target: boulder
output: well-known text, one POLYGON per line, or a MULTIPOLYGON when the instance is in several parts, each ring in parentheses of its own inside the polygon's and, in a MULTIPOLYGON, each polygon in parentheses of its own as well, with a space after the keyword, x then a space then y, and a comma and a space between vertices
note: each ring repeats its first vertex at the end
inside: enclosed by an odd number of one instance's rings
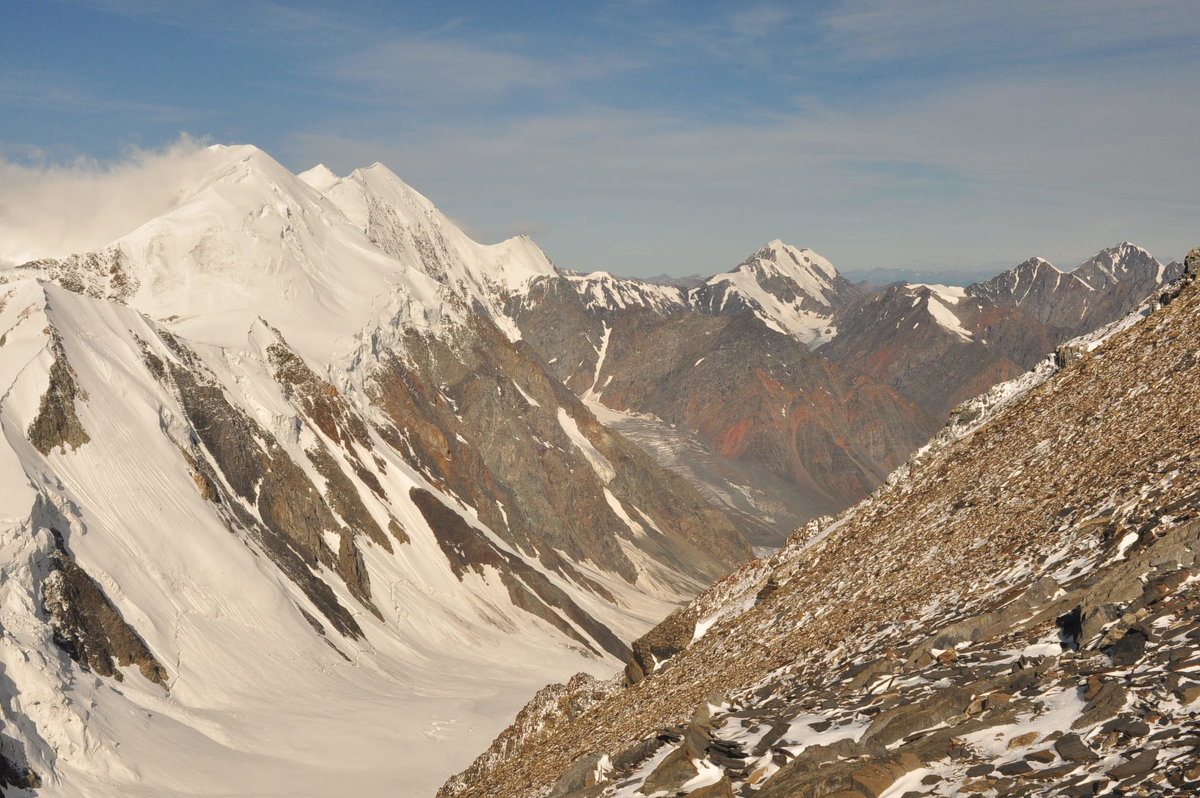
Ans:
POLYGON ((1145 774, 1153 770, 1157 763, 1158 755, 1156 750, 1147 750, 1138 754, 1131 759, 1109 770, 1108 774, 1111 778, 1119 780, 1133 776, 1145 774))
POLYGON ((699 772, 686 746, 681 745, 666 756, 644 781, 641 789, 644 794, 649 795, 659 791, 664 791, 672 794, 689 781, 697 776, 699 772))
POLYGON ((1127 694, 1125 688, 1116 682, 1105 682, 1086 705, 1082 714, 1072 723, 1072 729, 1083 729, 1113 717, 1122 709, 1125 703, 1127 694))
POLYGON ((555 783, 550 793, 550 798, 564 798, 569 795, 575 795, 589 788, 595 787, 602 782, 604 772, 610 767, 605 752, 595 751, 586 755, 560 777, 555 783))
POLYGON ((693 609, 685 607, 673 611, 660 623, 633 643, 631 653, 625 669, 625 678, 627 685, 635 684, 654 671, 659 665, 684 649, 693 641, 696 620, 693 609))
POLYGON ((1084 743, 1078 734, 1068 733, 1056 740, 1054 744, 1055 751, 1066 761, 1083 764, 1098 761, 1099 757, 1084 743))
POLYGON ((689 798, 734 798, 731 782, 724 775, 719 781, 713 784, 701 787, 688 793, 689 798))

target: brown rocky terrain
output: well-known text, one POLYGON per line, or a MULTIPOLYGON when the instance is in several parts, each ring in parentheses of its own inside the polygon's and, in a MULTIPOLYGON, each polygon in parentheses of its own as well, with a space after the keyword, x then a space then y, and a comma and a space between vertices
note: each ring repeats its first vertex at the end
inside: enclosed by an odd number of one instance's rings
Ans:
POLYGON ((441 796, 828 795, 992 795, 1193 794, 1200 781, 1197 634, 1200 485, 1200 282, 1200 250, 1189 256, 1185 278, 1147 318, 1096 343, 1083 342, 1019 391, 986 408, 965 408, 955 427, 865 501, 831 522, 809 524, 776 556, 744 566, 634 646, 642 676, 601 683, 581 678, 543 690, 477 763, 442 787, 441 796))
POLYGON ((58 645, 86 670, 121 681, 124 677, 118 667, 136 665, 145 679, 165 686, 168 676, 167 671, 155 658, 137 632, 128 624, 105 594, 99 584, 80 567, 66 547, 61 532, 52 529, 54 544, 50 573, 43 583, 43 598, 58 645))
POLYGON ((807 500, 812 517, 836 511, 865 495, 927 437, 932 423, 920 410, 880 383, 823 359, 790 336, 773 330, 748 313, 735 316, 674 315, 664 319, 652 313, 628 312, 612 327, 605 360, 598 377, 600 401, 612 408, 652 414, 669 423, 698 431, 725 458, 753 463, 786 480, 807 500))
POLYGON ((937 301, 935 292, 928 288, 902 285, 888 288, 844 317, 837 337, 820 349, 820 354, 838 363, 850 364, 914 403, 939 425, 953 407, 1028 369, 1070 335, 1053 334, 1038 320, 1022 310, 992 305, 985 300, 963 298, 953 309, 970 337, 964 337, 934 322, 927 309, 928 303, 937 301))
POLYGON ((86 400, 86 393, 77 384, 73 370, 68 362, 59 337, 56 331, 51 330, 51 344, 54 360, 50 369, 48 389, 41 398, 38 414, 27 431, 28 438, 37 450, 46 455, 57 447, 74 449, 88 442, 90 438, 80 423, 75 411, 75 398, 86 400))
POLYGON ((1126 242, 1103 250, 1068 273, 1059 270, 1043 259, 1033 258, 991 279, 968 286, 959 298, 930 286, 894 285, 839 315, 838 336, 821 348, 821 355, 856 368, 893 388, 940 422, 954 406, 1030 368, 1058 344, 1122 317, 1163 285, 1178 279, 1182 266, 1177 263, 1163 266, 1144 250, 1126 242), (955 331, 937 323, 930 311, 930 301, 948 304, 962 330, 955 331))
POLYGON ((549 567, 574 575, 567 561, 585 558, 632 581, 637 573, 619 541, 635 537, 628 524, 618 516, 605 496, 606 489, 645 515, 651 534, 635 543, 680 572, 709 580, 750 555, 733 524, 703 500, 682 479, 658 466, 646 453, 598 423, 574 395, 539 367, 526 346, 511 343, 482 317, 475 317, 470 328, 453 343, 412 335, 404 348, 412 354, 406 359, 389 358, 375 380, 374 400, 394 425, 382 430, 393 448, 411 453, 412 462, 434 482, 467 499, 487 525, 518 550, 535 556, 549 567), (563 424, 575 425, 599 454, 602 475, 568 436, 563 424))
MULTIPOLYGON (((716 457, 751 468, 742 478, 763 495, 759 513, 799 523, 843 509, 864 496, 941 426, 951 409, 996 384, 1025 372, 1064 341, 1121 317, 1159 286, 1178 277, 1179 265, 1162 266, 1145 251, 1126 243, 1103 251, 1068 274, 1037 258, 967 290, 899 283, 866 297, 816 254, 773 241, 732 270, 688 289, 598 274, 584 276, 561 274, 538 278, 521 294, 509 296, 505 308, 529 344, 569 389, 593 402, 626 414, 652 416, 708 443, 716 457), (781 497, 758 473, 782 480, 789 495, 781 497)), ((634 424, 629 431, 645 448, 678 454, 687 443, 665 444, 663 430, 644 435, 634 424)), ((686 473, 686 457, 659 458, 686 473)), ((773 543, 770 533, 757 533, 759 542, 773 543)), ((724 485, 711 492, 729 495, 724 485)))

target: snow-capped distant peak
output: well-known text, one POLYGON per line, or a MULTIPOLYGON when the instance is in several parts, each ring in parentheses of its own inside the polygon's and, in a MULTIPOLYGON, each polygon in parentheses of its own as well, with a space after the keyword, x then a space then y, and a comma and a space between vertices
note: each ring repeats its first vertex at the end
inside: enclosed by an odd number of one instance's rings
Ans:
POLYGON ((1125 241, 1102 250, 1079 266, 1076 270, 1093 263, 1117 264, 1132 260, 1149 262, 1155 260, 1149 251, 1144 248, 1127 241, 1125 241))
POLYGON ((781 273, 790 276, 796 276, 802 274, 813 274, 824 279, 832 279, 838 276, 837 270, 830 261, 809 248, 798 248, 776 238, 766 244, 742 265, 756 264, 772 266, 781 273))
POLYGON ((915 294, 918 302, 923 299, 927 311, 940 326, 967 341, 973 340, 973 334, 962 323, 954 309, 967 295, 965 288, 938 284, 910 284, 909 290, 915 294))
POLYGON ((693 304, 710 312, 724 314, 752 311, 769 326, 813 346, 826 342, 836 334, 832 319, 835 310, 846 302, 850 287, 828 260, 812 250, 797 248, 774 238, 730 272, 716 275, 688 293, 693 304))
POLYGON ((90 267, 87 257, 80 261, 88 278, 119 273, 120 300, 155 319, 167 320, 174 330, 196 341, 223 346, 242 346, 252 322, 261 316, 277 327, 313 362, 322 362, 351 347, 365 325, 377 323, 386 299, 401 293, 409 301, 406 311, 415 324, 435 324, 443 312, 438 287, 423 274, 372 246, 329 200, 257 147, 216 145, 187 154, 167 173, 174 202, 130 231, 94 250, 113 262, 111 270, 90 267))
POLYGON ((1075 268, 1072 273, 1092 287, 1097 289, 1128 280, 1138 281, 1146 279, 1158 284, 1163 281, 1164 267, 1147 250, 1128 241, 1124 241, 1101 251, 1075 268))
POLYGON ((760 294, 767 293, 789 304, 803 304, 812 309, 819 307, 830 309, 834 306, 840 276, 831 262, 812 250, 794 247, 777 238, 770 241, 730 272, 713 276, 706 284, 710 286, 727 283, 749 297, 758 299, 760 294))
POLYGON ((1146 249, 1128 241, 1122 241, 1107 251, 1114 251, 1121 254, 1136 253, 1146 257, 1151 257, 1151 253, 1146 249))
POLYGON ((360 186, 360 193, 373 215, 368 220, 366 211, 356 212, 340 195, 333 198, 353 221, 371 225, 370 236, 386 248, 398 246, 411 248, 411 257, 428 263, 432 276, 455 287, 470 286, 476 298, 488 303, 490 286, 514 291, 534 278, 554 273, 555 268, 543 251, 529 236, 520 235, 490 245, 477 242, 435 206, 433 202, 407 184, 386 166, 378 162, 352 173, 347 180, 360 186))
POLYGON ((300 179, 321 193, 325 193, 342 179, 324 164, 320 163, 306 171, 297 174, 300 179))

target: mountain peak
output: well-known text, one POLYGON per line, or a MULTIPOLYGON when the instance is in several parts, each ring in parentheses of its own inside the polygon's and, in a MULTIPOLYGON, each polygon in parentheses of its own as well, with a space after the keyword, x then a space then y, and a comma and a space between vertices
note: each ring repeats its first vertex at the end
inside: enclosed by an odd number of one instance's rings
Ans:
POLYGON ((693 305, 709 312, 725 315, 751 311, 770 327, 812 346, 817 346, 831 338, 835 331, 831 321, 836 308, 844 306, 854 290, 828 260, 812 250, 797 248, 777 238, 770 241, 731 271, 713 276, 689 292, 693 305))
POLYGON ((1129 241, 1122 241, 1112 246, 1102 249, 1078 267, 1079 268, 1086 264, 1101 261, 1118 262, 1133 258, 1144 261, 1155 260, 1150 252, 1144 248, 1129 241))
POLYGON ((1012 271, 1039 271, 1047 268, 1059 273, 1063 273, 1053 263, 1039 256, 1033 256, 1012 269, 1012 271))
POLYGON ((1138 245, 1126 240, 1119 243, 1108 249, 1121 252, 1130 251, 1135 251, 1146 255, 1150 254, 1148 250, 1138 245))
POLYGON ((323 163, 320 163, 309 169, 297 175, 300 179, 318 191, 324 193, 341 180, 341 177, 336 174, 323 163))
POLYGON ((1156 285, 1162 282, 1164 277, 1164 267, 1145 249, 1126 240, 1111 247, 1105 248, 1075 268, 1072 273, 1087 283, 1093 289, 1102 288, 1118 282, 1132 282, 1139 285, 1139 290, 1149 290, 1150 285, 1156 285))
POLYGON ((831 262, 811 249, 794 247, 778 237, 768 242, 743 263, 742 266, 758 262, 773 263, 786 273, 798 271, 815 273, 820 277, 831 279, 839 275, 831 262))

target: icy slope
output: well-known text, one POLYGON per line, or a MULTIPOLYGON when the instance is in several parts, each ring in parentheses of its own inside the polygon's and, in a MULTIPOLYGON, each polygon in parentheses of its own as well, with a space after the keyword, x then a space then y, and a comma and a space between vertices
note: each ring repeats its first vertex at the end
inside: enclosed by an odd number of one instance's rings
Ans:
MULTIPOLYGON (((344 787, 358 794, 396 794, 396 783, 410 784, 419 796, 459 757, 462 737, 483 733, 494 711, 509 711, 520 687, 569 668, 605 669, 603 661, 526 613, 514 613, 505 590, 485 572, 459 581, 419 512, 402 501, 358 493, 380 527, 391 515, 408 540, 352 538, 369 578, 370 597, 354 596, 353 582, 340 575, 338 531, 314 543, 317 561, 297 579, 252 518, 230 523, 220 508, 267 517, 267 504, 243 505, 225 482, 238 476, 205 469, 186 407, 151 376, 142 346, 166 363, 175 355, 146 320, 129 311, 29 281, 8 288, 4 373, 17 375, 3 402, 4 524, 3 665, 9 684, 4 733, 24 743, 24 757, 45 783, 39 795, 163 795, 180 793, 326 794, 344 787), (167 675, 161 687, 125 666, 121 685, 78 671, 54 642, 55 626, 41 621, 55 530, 73 559, 98 584, 167 675), (77 420, 87 441, 26 440, 49 388, 43 384, 54 354, 44 329, 54 330, 72 372, 77 420), (413 754, 396 759, 398 746, 413 754)), ((387 497, 405 497, 412 486, 428 485, 396 455, 376 446, 388 469, 378 477, 387 497)), ((278 393, 254 414, 276 429, 292 426, 297 414, 278 393)), ((280 433, 279 446, 320 448, 320 433, 305 423, 291 442, 280 433)), ((254 363, 232 379, 266 382, 254 363)), ((628 590, 624 599, 649 617, 655 610, 628 590)))
POLYGON ((383 251, 404 262, 416 264, 424 273, 469 303, 479 301, 488 311, 490 316, 514 338, 517 334, 499 309, 505 296, 519 291, 533 279, 556 273, 553 265, 529 236, 519 236, 491 245, 480 244, 471 239, 426 198, 410 187, 382 164, 377 163, 340 179, 321 166, 299 176, 325 194, 368 239, 383 251))

